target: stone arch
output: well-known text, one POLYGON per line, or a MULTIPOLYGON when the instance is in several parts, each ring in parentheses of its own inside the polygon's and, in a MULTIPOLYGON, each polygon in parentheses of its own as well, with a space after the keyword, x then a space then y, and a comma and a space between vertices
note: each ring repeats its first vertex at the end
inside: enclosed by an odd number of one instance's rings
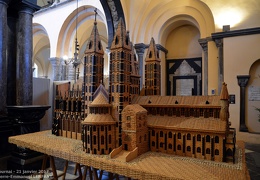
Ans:
POLYGON ((38 67, 38 73, 39 77, 42 76, 47 77, 45 76, 50 76, 51 78, 51 71, 49 71, 50 65, 49 59, 50 57, 50 40, 48 34, 46 30, 41 24, 35 23, 33 25, 33 58, 32 56, 33 63, 36 63, 38 67))
MULTIPOLYGON (((85 50, 87 45, 87 41, 91 34, 94 24, 95 15, 95 11, 94 11, 96 7, 89 5, 83 5, 74 10, 65 20, 62 25, 58 36, 56 52, 56 57, 61 58, 61 63, 65 55, 70 59, 74 58, 75 46, 75 40, 77 36, 78 43, 79 47, 78 56, 82 63, 78 66, 80 74, 79 76, 83 76, 83 61, 85 54, 85 50)), ((98 30, 101 41, 102 47, 107 47, 107 33, 106 18, 101 9, 97 9, 97 18, 96 16, 97 26, 98 30)), ((108 61, 104 61, 105 71, 107 71, 108 61)), ((106 53, 103 59, 108 59, 106 53)))
MULTIPOLYGON (((80 49, 79 50, 79 57, 83 57, 84 55, 84 51, 86 47, 86 42, 89 37, 92 30, 95 17, 95 11, 94 13, 95 7, 88 5, 84 5, 73 11, 66 19, 63 24, 59 33, 59 35, 57 43, 57 57, 63 57, 63 55, 67 55, 68 57, 72 57, 74 52, 75 47, 75 43, 76 33, 80 49)), ((105 46, 106 48, 107 40, 106 29, 105 20, 105 16, 103 15, 101 10, 97 9, 97 25, 100 33, 100 37, 104 48, 105 46)))
POLYGON ((259 113, 256 109, 256 108, 260 108, 259 100, 256 99, 252 93, 257 91, 260 90, 260 58, 253 62, 249 70, 249 74, 250 76, 246 89, 248 97, 248 101, 245 102, 245 107, 246 107, 245 111, 245 115, 248 129, 249 132, 259 133, 260 131, 260 124, 258 120, 259 119, 258 117, 259 113))

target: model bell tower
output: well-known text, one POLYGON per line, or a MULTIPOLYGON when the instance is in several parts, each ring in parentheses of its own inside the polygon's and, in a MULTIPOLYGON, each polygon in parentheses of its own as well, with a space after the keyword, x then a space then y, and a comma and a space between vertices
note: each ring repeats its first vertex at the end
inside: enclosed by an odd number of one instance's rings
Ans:
POLYGON ((112 114, 113 118, 117 120, 117 134, 118 140, 117 145, 121 145, 121 124, 122 122, 121 117, 121 113, 124 107, 128 106, 130 99, 130 76, 131 54, 131 43, 129 38, 129 34, 126 31, 125 26, 122 19, 120 18, 111 47, 110 60, 110 82, 109 80, 110 101, 112 105, 112 114))
MULTIPOLYGON (((91 35, 88 40, 87 43, 85 52, 84 65, 84 72, 83 93, 83 101, 85 108, 85 117, 89 110, 88 105, 89 104, 93 101, 93 95, 96 90, 103 81, 103 76, 104 60, 103 55, 104 57, 104 52, 102 46, 99 34, 97 27, 96 16, 95 18, 94 27, 93 27, 91 35)), ((96 9, 95 12, 96 14, 96 9)))
POLYGON ((156 47, 154 39, 152 38, 150 42, 150 43, 145 60, 146 64, 145 65, 145 95, 160 95, 161 93, 161 87, 160 83, 161 79, 161 67, 160 63, 161 61, 159 57, 159 52, 156 47))

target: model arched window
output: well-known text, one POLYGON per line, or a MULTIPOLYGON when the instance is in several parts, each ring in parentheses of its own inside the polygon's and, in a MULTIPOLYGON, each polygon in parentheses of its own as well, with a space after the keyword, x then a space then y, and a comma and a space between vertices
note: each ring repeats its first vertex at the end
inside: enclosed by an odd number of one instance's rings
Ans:
POLYGON ((109 144, 111 144, 112 138, 110 134, 109 137, 109 144))
POLYGON ((201 141, 201 135, 199 133, 197 136, 197 141, 201 141))
POLYGON ((233 156, 233 151, 229 148, 227 151, 227 156, 233 156))
POLYGON ((210 154, 210 149, 208 147, 206 150, 206 154, 210 154))
POLYGON ((155 136, 155 132, 156 131, 152 130, 152 136, 155 136))
POLYGON ((96 136, 94 136, 93 139, 93 144, 96 145, 96 136))
POLYGON ((150 50, 149 54, 149 58, 153 57, 152 56, 152 52, 150 50))
POLYGON ((152 142, 152 146, 154 147, 155 146, 155 142, 153 140, 152 142))
POLYGON ((208 134, 206 137, 206 142, 210 142, 210 136, 208 134))
POLYGON ((160 146, 162 149, 163 147, 163 143, 161 141, 160 146))
POLYGON ((168 147, 170 149, 172 149, 172 144, 169 144, 168 147))
POLYGON ((102 42, 98 41, 98 49, 101 50, 101 43, 102 42))
POLYGON ((190 152, 191 151, 191 147, 189 146, 187 146, 187 151, 190 152))
POLYGON ((160 137, 163 137, 163 131, 160 131, 160 137))
POLYGON ((181 133, 178 133, 178 139, 181 139, 181 133))
POLYGON ((177 150, 181 150, 181 145, 178 145, 177 148, 177 150))
POLYGON ((115 45, 117 45, 119 43, 118 36, 116 36, 115 41, 115 45))
POLYGON ((215 151, 215 155, 219 155, 219 150, 217 148, 215 151))
POLYGON ((197 153, 201 153, 201 148, 199 146, 197 149, 197 153))
POLYGON ((172 132, 169 132, 168 134, 169 138, 172 138, 172 132))
POLYGON ((187 135, 187 140, 191 140, 191 134, 189 132, 187 135))
POLYGON ((217 135, 215 138, 215 143, 219 143, 219 137, 217 135))
POLYGON ((101 136, 101 143, 103 146, 104 142, 104 136, 101 136))

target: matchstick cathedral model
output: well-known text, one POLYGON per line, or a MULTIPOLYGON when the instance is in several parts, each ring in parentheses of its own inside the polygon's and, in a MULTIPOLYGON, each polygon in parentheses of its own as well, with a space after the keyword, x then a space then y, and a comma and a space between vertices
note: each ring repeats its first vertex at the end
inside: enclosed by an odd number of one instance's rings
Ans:
POLYGON ((53 126, 52 133, 58 136, 82 140, 83 146, 83 150, 87 153, 101 155, 108 155, 112 158, 123 152, 125 161, 130 161, 142 154, 151 151, 215 161, 235 163, 235 152, 236 136, 234 128, 230 128, 229 115, 229 97, 226 83, 223 83, 220 95, 208 96, 161 96, 161 69, 159 52, 152 37, 145 58, 145 83, 143 88, 140 92, 140 85, 139 64, 136 58, 133 45, 130 40, 129 35, 125 28, 124 22, 121 18, 118 23, 114 38, 110 48, 109 79, 109 87, 105 88, 103 84, 104 53, 97 27, 97 23, 95 20, 91 35, 88 40, 85 52, 84 63, 84 73, 82 89, 69 91, 63 98, 58 91, 55 102, 53 126))

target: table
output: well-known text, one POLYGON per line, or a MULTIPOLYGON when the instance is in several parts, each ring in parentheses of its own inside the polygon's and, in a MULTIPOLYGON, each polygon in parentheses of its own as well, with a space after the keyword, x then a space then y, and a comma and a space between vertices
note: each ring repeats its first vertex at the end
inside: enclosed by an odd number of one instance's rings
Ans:
POLYGON ((87 166, 117 174, 136 179, 152 180, 155 179, 210 179, 229 179, 240 180, 250 179, 247 169, 245 161, 244 143, 240 141, 237 144, 236 156, 237 158, 235 164, 216 162, 198 159, 153 152, 148 152, 129 162, 123 162, 116 158, 111 159, 108 155, 94 155, 88 154, 83 151, 82 141, 58 136, 52 135, 50 130, 9 137, 9 142, 29 149, 43 153, 52 157, 56 157, 60 158, 87 166))

